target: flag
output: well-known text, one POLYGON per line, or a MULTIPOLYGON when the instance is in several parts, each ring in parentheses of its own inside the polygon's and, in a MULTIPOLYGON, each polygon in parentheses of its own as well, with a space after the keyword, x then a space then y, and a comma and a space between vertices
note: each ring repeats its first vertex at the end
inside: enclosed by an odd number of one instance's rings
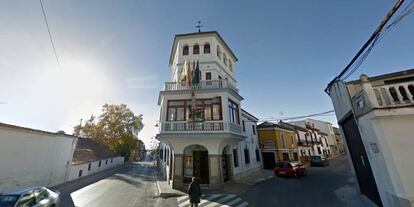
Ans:
POLYGON ((181 82, 185 81, 185 80, 187 73, 188 69, 187 65, 187 61, 185 59, 184 63, 183 68, 180 72, 180 80, 181 82))
POLYGON ((192 84, 192 76, 193 70, 191 62, 188 62, 188 67, 187 76, 187 80, 190 87, 192 84))
POLYGON ((199 66, 199 62, 198 59, 193 73, 193 77, 191 78, 193 78, 192 83, 198 85, 200 81, 200 71, 199 66))
POLYGON ((180 75, 181 73, 180 68, 177 64, 173 72, 173 81, 175 82, 179 82, 180 80, 180 75))

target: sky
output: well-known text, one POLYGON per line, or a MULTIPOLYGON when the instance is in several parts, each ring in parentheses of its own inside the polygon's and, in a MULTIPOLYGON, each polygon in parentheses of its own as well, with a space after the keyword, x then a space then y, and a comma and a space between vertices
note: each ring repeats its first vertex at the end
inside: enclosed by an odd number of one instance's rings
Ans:
MULTIPOLYGON (((203 21, 203 31, 218 31, 239 59, 235 65, 238 88, 245 99, 242 103, 242 107, 260 119, 273 119, 310 114, 332 110, 333 106, 328 95, 323 91, 329 81, 343 69, 369 37, 395 2, 390 0, 350 0, 344 1, 320 0, 264 1, 182 0, 166 1, 142 0, 137 1, 81 0, 61 1, 43 0, 44 5, 60 64, 56 61, 50 42, 39 1, 15 0, 2 0, 0 7, 0 122, 55 132, 59 130, 72 133, 73 126, 79 124, 81 118, 86 119, 92 114, 98 115, 103 104, 126 104, 136 114, 143 114, 145 127, 138 136, 148 145, 158 130, 155 126, 159 116, 158 94, 164 83, 170 79, 168 60, 175 34, 195 32, 197 21, 203 21)), ((412 13, 389 32, 373 50, 360 68, 349 80, 356 79, 363 73, 371 76, 414 68, 414 29, 414 18, 412 13)), ((336 124, 336 117, 332 115, 315 118, 336 124)))

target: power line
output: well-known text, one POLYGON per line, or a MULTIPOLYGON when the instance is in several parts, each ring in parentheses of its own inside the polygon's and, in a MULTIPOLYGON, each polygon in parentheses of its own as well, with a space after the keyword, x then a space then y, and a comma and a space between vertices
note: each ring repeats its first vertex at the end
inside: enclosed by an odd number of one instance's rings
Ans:
POLYGON ((385 34, 386 34, 392 30, 400 21, 414 11, 414 6, 410 7, 414 2, 414 0, 408 4, 400 14, 395 18, 396 20, 387 26, 385 28, 381 33, 377 35, 369 47, 358 61, 358 63, 354 65, 353 69, 341 80, 345 80, 349 77, 360 67, 371 51, 375 45, 376 45, 384 38, 385 34))
MULTIPOLYGON (((368 56, 369 52, 364 53, 364 52, 369 46, 369 50, 370 52, 373 46, 370 44, 374 41, 378 41, 378 37, 382 30, 386 24, 399 8, 405 0, 398 0, 393 7, 387 14, 381 22, 380 24, 374 32, 367 41, 352 59, 348 65, 342 70, 338 76, 337 76, 332 80, 330 82, 325 90, 326 93, 329 94, 329 90, 333 83, 338 80, 341 79, 344 74, 349 71, 349 70, 354 64, 358 59, 358 65, 361 65, 363 61, 368 56), (363 55, 363 59, 359 59, 361 55, 363 55)), ((356 70, 359 66, 354 68, 350 70, 354 72, 356 71, 356 70)))
POLYGON ((259 122, 270 121, 277 121, 290 120, 303 119, 313 117, 323 116, 327 116, 334 115, 334 110, 330 110, 330 111, 321 112, 307 115, 303 115, 291 117, 287 117, 278 119, 274 118, 267 118, 259 119, 259 122))
POLYGON ((45 12, 44 6, 43 5, 42 0, 38 0, 40 1, 40 3, 42 10, 44 18, 45 23, 47 28, 50 40, 55 56, 57 62, 60 68, 60 63, 55 47, 53 39, 51 33, 48 22, 45 12))

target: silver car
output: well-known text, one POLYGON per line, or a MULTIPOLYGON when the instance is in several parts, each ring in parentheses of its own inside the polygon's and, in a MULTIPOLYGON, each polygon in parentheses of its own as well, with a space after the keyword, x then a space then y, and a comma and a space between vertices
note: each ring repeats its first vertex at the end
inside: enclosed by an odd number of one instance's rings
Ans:
POLYGON ((60 201, 58 192, 54 192, 48 188, 39 186, 31 187, 22 187, 18 186, 7 190, 0 193, 0 207, 58 207, 60 201))

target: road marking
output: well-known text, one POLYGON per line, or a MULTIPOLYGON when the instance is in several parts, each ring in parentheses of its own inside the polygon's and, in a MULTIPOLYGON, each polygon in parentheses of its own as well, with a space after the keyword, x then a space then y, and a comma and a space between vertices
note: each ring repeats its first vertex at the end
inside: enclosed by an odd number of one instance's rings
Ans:
POLYGON ((184 202, 179 204, 179 207, 183 207, 190 204, 190 200, 189 199, 184 202))
POLYGON ((179 203, 186 199, 188 199, 188 196, 182 196, 177 198, 177 202, 179 202, 179 203))
MULTIPOLYGON (((244 207, 248 206, 248 202, 243 202, 241 198, 233 194, 213 194, 209 195, 203 195, 200 200, 201 201, 198 205, 198 206, 203 207, 230 207, 235 206, 240 207, 244 207)), ((189 207, 190 205, 190 201, 188 196, 181 196, 177 198, 177 202, 179 207, 189 207)))
POLYGON ((208 202, 209 202, 214 199, 222 195, 220 194, 214 194, 210 196, 205 199, 201 199, 201 203, 200 201, 199 206, 200 206, 205 203, 208 202))
POLYGON ((242 203, 236 207, 244 207, 248 205, 248 203, 246 202, 244 202, 242 203))
POLYGON ((225 203, 224 207, 225 205, 225 207, 229 207, 238 202, 242 200, 241 198, 237 198, 229 202, 225 203))
POLYGON ((213 202, 206 206, 207 207, 212 207, 218 204, 221 204, 229 200, 234 197, 236 196, 234 195, 230 194, 226 196, 225 197, 220 199, 220 200, 213 202))

